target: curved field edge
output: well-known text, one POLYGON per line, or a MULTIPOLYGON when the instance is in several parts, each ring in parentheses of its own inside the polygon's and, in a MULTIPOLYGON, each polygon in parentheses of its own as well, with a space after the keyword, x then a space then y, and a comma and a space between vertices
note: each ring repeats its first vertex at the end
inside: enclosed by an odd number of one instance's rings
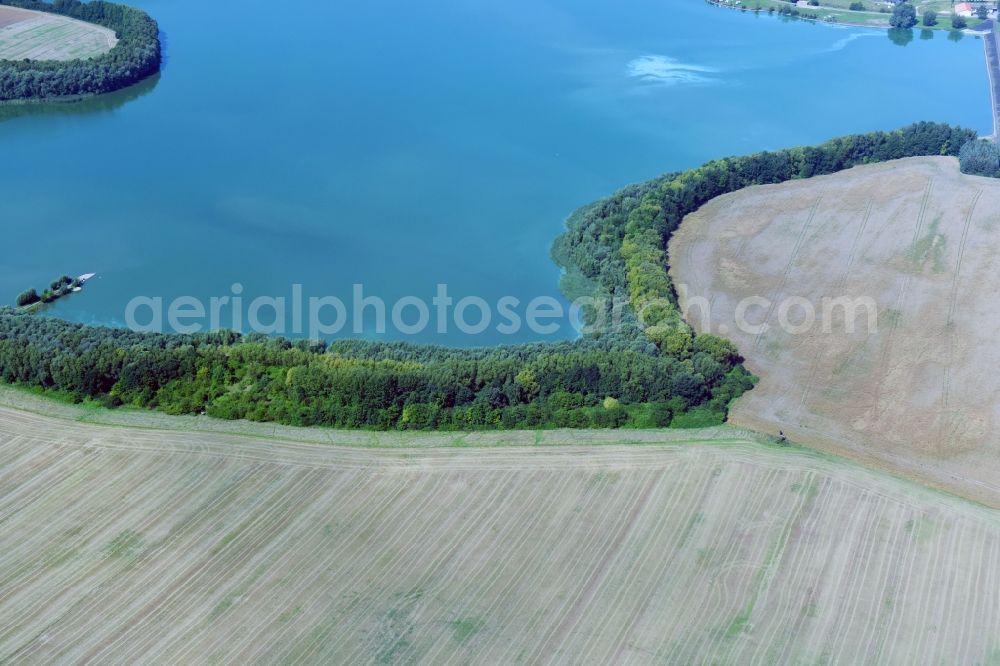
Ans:
POLYGON ((60 16, 113 30, 117 41, 108 52, 92 57, 63 60, 0 60, 0 102, 13 102, 79 99, 124 89, 160 72, 162 56, 158 23, 143 11, 130 6, 97 0, 84 3, 77 0, 62 0, 52 3, 35 0, 0 0, 0 5, 60 16))
POLYGON ((928 156, 869 166, 811 180, 750 189, 720 197, 688 217, 671 242, 671 267, 676 281, 686 283, 689 298, 705 298, 709 311, 692 310, 697 328, 728 326, 752 370, 763 377, 758 387, 732 406, 731 420, 740 426, 769 431, 781 429, 798 442, 914 478, 993 506, 1000 506, 1000 489, 996 484, 995 411, 1000 388, 986 369, 993 365, 996 228, 1000 181, 961 174, 955 159, 928 156), (794 334, 778 324, 778 312, 766 313, 769 329, 761 335, 743 333, 734 323, 736 304, 761 293, 775 304, 802 298, 819 309, 824 299, 869 300, 879 320, 872 331, 861 312, 854 332, 837 316, 794 334), (809 224, 818 205, 820 223, 809 224))
POLYGON ((765 445, 775 445, 773 437, 727 426, 690 429, 564 429, 505 431, 417 431, 395 432, 335 429, 317 426, 301 427, 241 420, 233 421, 202 415, 171 415, 144 409, 124 407, 110 410, 93 401, 79 404, 54 398, 45 393, 0 383, 0 408, 63 421, 122 429, 139 428, 145 430, 242 437, 281 442, 382 449, 445 447, 450 448, 479 448, 626 445, 633 446, 660 445, 666 442, 716 442, 732 440, 755 441, 765 445))
MULTIPOLYGON (((713 427, 685 429, 588 430, 564 429, 512 431, 384 432, 334 429, 322 427, 300 427, 248 421, 233 421, 204 416, 169 415, 143 409, 127 408, 109 410, 96 403, 76 404, 20 387, 0 384, 0 414, 38 417, 43 420, 126 431, 133 430, 181 434, 193 437, 222 437, 233 443, 256 441, 265 446, 285 444, 379 451, 410 451, 441 449, 561 448, 583 450, 596 447, 631 448, 697 445, 719 447, 751 445, 786 455, 856 468, 860 472, 888 476, 919 491, 950 500, 958 500, 981 506, 989 505, 920 478, 872 464, 870 460, 860 459, 790 441, 781 442, 776 437, 751 427, 727 424, 713 427)), ((0 415, 0 432, 3 428, 3 419, 0 415)))
POLYGON ((721 445, 677 441, 659 446, 376 450, 277 442, 215 434, 116 428, 55 419, 0 407, 0 660, 20 662, 301 663, 500 663, 556 661, 578 663, 911 663, 922 662, 991 663, 1000 653, 1000 520, 992 510, 809 452, 770 448, 732 436, 721 445))
POLYGON ((0 5, 0 60, 55 60, 64 61, 89 58, 101 55, 111 50, 118 42, 115 31, 103 26, 47 12, 28 10, 0 5))
MULTIPOLYGON (((819 145, 712 161, 698 168, 630 187, 573 215, 553 252, 577 292, 625 300, 619 323, 570 343, 541 343, 482 349, 453 349, 406 344, 339 341, 331 345, 220 332, 192 335, 162 335, 86 327, 0 308, 0 376, 4 381, 70 393, 80 401, 91 397, 107 405, 157 408, 170 414, 207 414, 227 419, 384 430, 498 430, 715 425, 724 422, 729 403, 755 385, 733 344, 714 335, 696 335, 679 314, 676 294, 668 273, 666 243, 685 215, 719 195, 756 184, 781 182, 911 155, 955 155, 976 133, 942 124, 918 123, 898 130, 843 137, 819 145)), ((614 300, 604 300, 608 312, 619 313, 614 300)), ((586 315, 591 322, 601 314, 600 306, 586 315)))

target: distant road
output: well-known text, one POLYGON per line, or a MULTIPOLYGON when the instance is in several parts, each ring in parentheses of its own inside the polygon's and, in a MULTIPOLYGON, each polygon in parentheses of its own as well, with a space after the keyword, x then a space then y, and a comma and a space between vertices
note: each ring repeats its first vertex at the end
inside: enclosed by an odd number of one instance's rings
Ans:
POLYGON ((984 36, 986 58, 990 84, 993 119, 993 136, 995 140, 1000 130, 1000 55, 998 49, 996 23, 991 21, 991 31, 984 36))

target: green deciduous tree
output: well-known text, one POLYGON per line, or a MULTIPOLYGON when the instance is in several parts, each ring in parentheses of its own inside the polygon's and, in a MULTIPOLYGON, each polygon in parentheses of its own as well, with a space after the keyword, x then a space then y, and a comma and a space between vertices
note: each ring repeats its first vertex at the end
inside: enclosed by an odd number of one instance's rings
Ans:
POLYGON ((40 301, 40 298, 35 289, 31 288, 23 292, 17 297, 16 304, 20 307, 31 305, 40 301))
POLYGON ((983 140, 968 141, 962 148, 959 155, 961 171, 967 174, 994 177, 1000 177, 1000 149, 993 141, 983 140))
POLYGON ((755 378, 742 366, 738 351, 730 342, 711 335, 696 336, 676 311, 677 295, 669 278, 665 247, 684 217, 718 196, 753 185, 772 184, 840 171, 858 165, 920 155, 954 155, 983 148, 963 148, 977 133, 941 124, 919 123, 900 130, 842 137, 819 145, 716 160, 683 173, 673 173, 625 189, 572 215, 554 253, 563 265, 591 280, 597 293, 621 296, 620 328, 597 331, 572 342, 461 349, 394 343, 339 341, 326 345, 228 332, 192 335, 152 334, 80 325, 0 307, 0 380, 60 392, 74 399, 159 409, 172 414, 207 413, 213 417, 347 428, 396 429, 476 429, 716 424, 724 421, 729 403, 754 385, 755 378), (636 312, 649 304, 647 323, 636 312))
POLYGON ((893 9, 890 19, 890 25, 894 28, 899 28, 908 29, 917 24, 916 11, 913 5, 907 2, 903 2, 896 5, 893 9))

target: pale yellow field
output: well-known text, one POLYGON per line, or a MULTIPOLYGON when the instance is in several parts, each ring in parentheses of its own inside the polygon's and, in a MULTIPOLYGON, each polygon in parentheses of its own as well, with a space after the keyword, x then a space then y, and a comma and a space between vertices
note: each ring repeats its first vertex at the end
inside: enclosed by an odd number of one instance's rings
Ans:
POLYGON ((725 334, 735 341, 762 382, 739 402, 731 415, 734 423, 774 433, 781 429, 798 441, 879 465, 1000 507, 1000 390, 997 295, 1000 291, 1000 180, 963 176, 954 158, 914 158, 859 168, 829 176, 745 190, 714 200, 686 220, 672 240, 670 258, 675 283, 687 285, 687 297, 703 296, 711 303, 710 323, 702 323, 701 308, 691 308, 692 323, 699 328, 726 326, 725 334), (872 298, 878 313, 876 327, 869 331, 866 312, 859 308, 855 332, 848 332, 841 309, 824 319, 823 298, 872 298), (734 315, 746 297, 762 297, 771 305, 749 308, 746 322, 771 326, 765 333, 741 330, 734 315), (803 298, 817 315, 813 327, 798 333, 806 308, 794 305, 786 311, 788 327, 780 325, 782 304, 803 298))
POLYGON ((31 11, 9 7, 0 7, 0 59, 19 60, 23 59, 40 60, 66 60, 91 58, 109 51, 118 42, 114 31, 100 26, 48 13, 31 11))
POLYGON ((1000 658, 1000 520, 984 508, 816 454, 765 446, 732 429, 643 436, 666 444, 600 445, 616 433, 577 433, 577 445, 532 446, 533 435, 513 437, 527 446, 406 448, 406 436, 384 436, 395 448, 355 448, 292 442, 300 431, 282 429, 283 440, 87 424, 0 407, 0 661, 15 663, 589 663, 897 663, 993 663, 1000 658))

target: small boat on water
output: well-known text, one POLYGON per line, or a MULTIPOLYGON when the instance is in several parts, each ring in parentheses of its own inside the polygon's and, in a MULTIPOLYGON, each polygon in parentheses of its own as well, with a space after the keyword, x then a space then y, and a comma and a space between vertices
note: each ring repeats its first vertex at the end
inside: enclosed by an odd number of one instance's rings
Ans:
POLYGON ((86 273, 75 279, 65 275, 50 283, 49 287, 40 294, 33 288, 24 291, 17 298, 17 306, 21 311, 33 312, 69 294, 82 291, 85 284, 95 277, 97 273, 86 273))
POLYGON ((97 275, 94 273, 88 273, 78 277, 76 281, 77 286, 73 287, 71 291, 74 292, 78 292, 82 291, 82 288, 85 283, 97 275))

